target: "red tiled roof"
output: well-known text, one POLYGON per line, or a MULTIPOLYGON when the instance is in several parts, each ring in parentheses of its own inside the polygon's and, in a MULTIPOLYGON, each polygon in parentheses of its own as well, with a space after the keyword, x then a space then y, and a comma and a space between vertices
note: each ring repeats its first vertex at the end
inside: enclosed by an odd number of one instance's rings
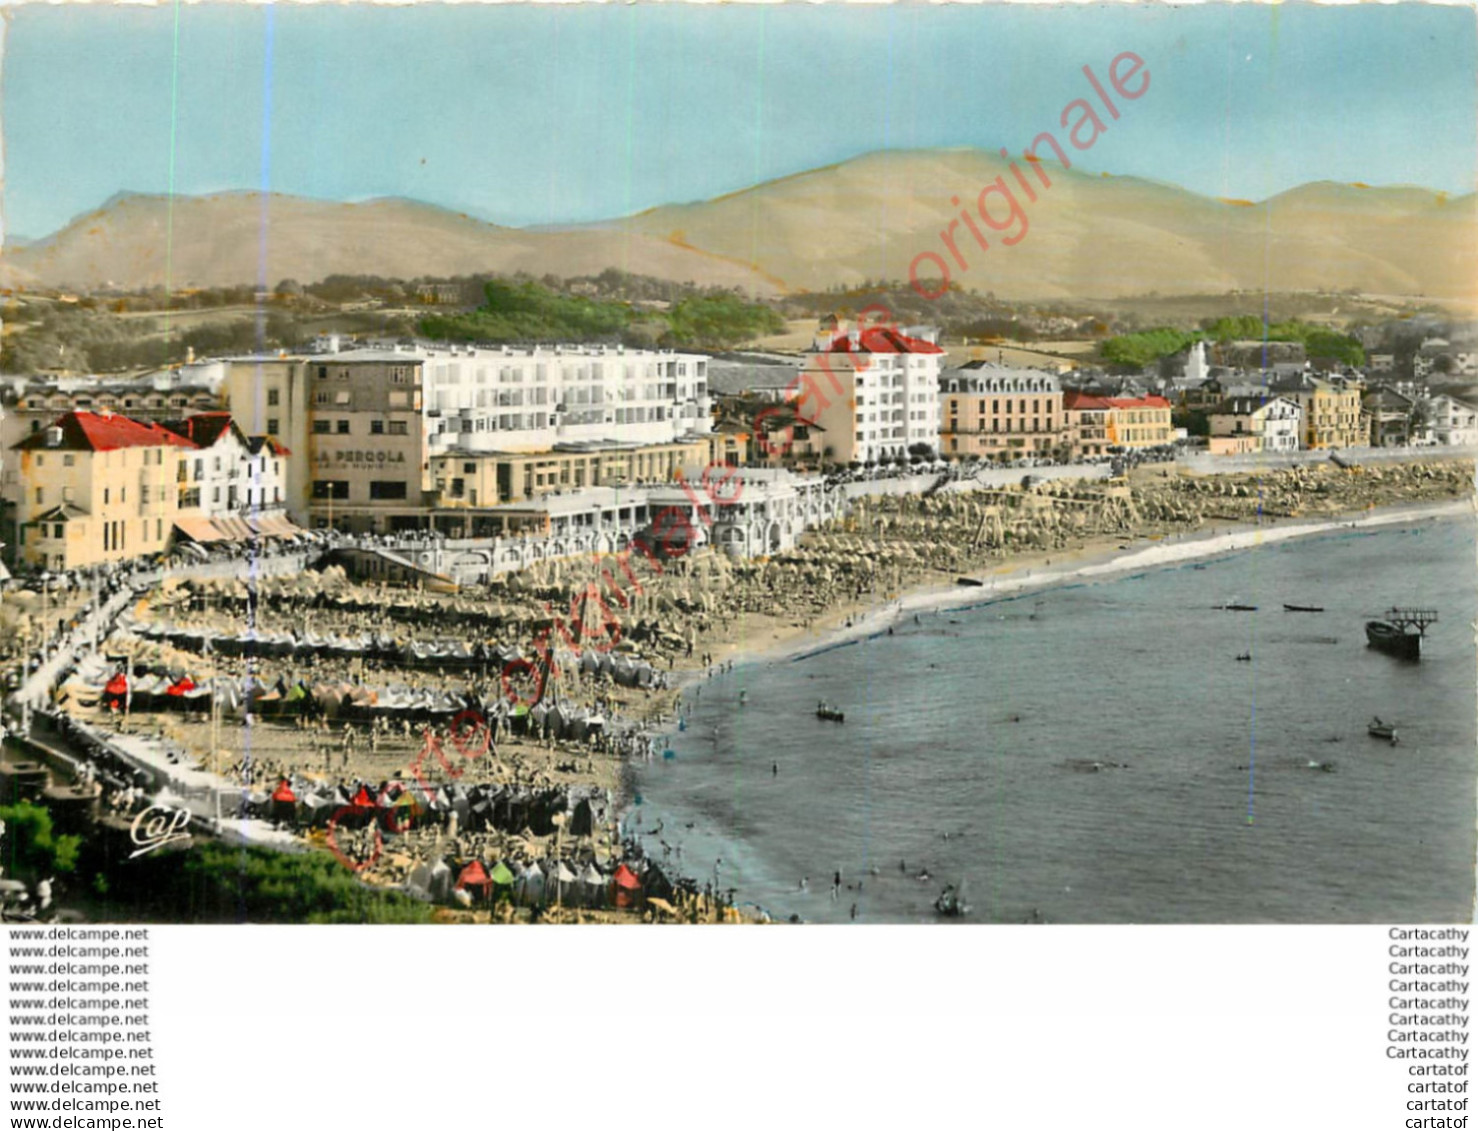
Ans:
MULTIPOLYGON (((860 331, 857 352, 884 353, 943 354, 944 350, 935 344, 905 335, 886 327, 871 327, 860 331)), ((837 335, 825 352, 838 352, 849 353, 853 351, 850 335, 837 335)))
POLYGON ((1075 391, 1066 391, 1063 397, 1063 406, 1065 410, 1106 410, 1115 406, 1111 399, 1075 391))
POLYGON ((186 449, 197 449, 197 444, 152 422, 141 422, 116 414, 105 415, 86 411, 73 411, 62 416, 49 427, 62 430, 62 442, 56 445, 47 444, 48 428, 33 433, 14 446, 15 450, 109 451, 135 447, 156 447, 171 446, 186 449))
POLYGON ((1108 398, 1108 404, 1115 408, 1171 408, 1170 403, 1165 398, 1153 395, 1140 398, 1108 398))

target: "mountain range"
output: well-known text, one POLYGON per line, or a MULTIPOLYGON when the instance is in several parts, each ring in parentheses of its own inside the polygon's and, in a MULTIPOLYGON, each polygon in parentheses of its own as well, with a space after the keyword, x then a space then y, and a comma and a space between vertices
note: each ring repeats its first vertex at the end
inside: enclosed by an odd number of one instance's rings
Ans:
POLYGON ((0 284, 13 289, 231 285, 354 274, 404 278, 525 271, 566 277, 595 274, 606 268, 769 295, 908 277, 915 259, 928 288, 945 265, 957 284, 1008 299, 1096 298, 1244 291, 1357 291, 1363 294, 1428 299, 1466 308, 1478 303, 1478 199, 1419 188, 1312 182, 1259 202, 1215 199, 1157 181, 1063 169, 1049 153, 1036 165, 974 149, 877 152, 696 203, 667 205, 616 220, 551 228, 507 228, 429 204, 393 198, 351 204, 248 191, 177 197, 122 193, 46 238, 6 245, 0 264, 0 284), (986 206, 991 228, 976 207, 982 191, 993 184, 986 206), (1015 199, 1019 219, 1001 222, 1015 199))

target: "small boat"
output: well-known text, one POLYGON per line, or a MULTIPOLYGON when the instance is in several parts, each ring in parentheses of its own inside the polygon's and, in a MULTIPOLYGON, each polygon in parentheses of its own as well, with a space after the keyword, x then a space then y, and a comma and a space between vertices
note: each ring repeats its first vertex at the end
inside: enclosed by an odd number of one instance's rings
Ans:
POLYGON ((1237 655, 1236 660, 1242 662, 1250 662, 1252 658, 1250 652, 1237 655))
POLYGON ((1325 611, 1323 607, 1319 606, 1307 606, 1284 603, 1283 607, 1285 611, 1294 612, 1321 613, 1325 611))
POLYGON ((1382 721, 1379 717, 1374 717, 1367 729, 1370 736, 1388 740, 1395 746, 1398 740, 1396 725, 1382 721))
POLYGON ((957 585, 972 587, 984 587, 985 581, 963 576, 959 576, 956 581, 957 585))
POLYGON ((1368 621, 1365 625, 1368 645, 1404 659, 1419 660, 1421 655, 1421 644, 1428 626, 1438 621, 1436 610, 1424 609, 1392 608, 1385 613, 1385 619, 1368 621))
POLYGON ((824 703, 819 703, 816 711, 816 715, 818 719, 840 723, 844 723, 845 716, 842 710, 829 706, 824 703))
POLYGON ((1365 626, 1368 644, 1377 649, 1404 659, 1420 660, 1422 634, 1409 632, 1397 626, 1383 621, 1368 621, 1365 626))

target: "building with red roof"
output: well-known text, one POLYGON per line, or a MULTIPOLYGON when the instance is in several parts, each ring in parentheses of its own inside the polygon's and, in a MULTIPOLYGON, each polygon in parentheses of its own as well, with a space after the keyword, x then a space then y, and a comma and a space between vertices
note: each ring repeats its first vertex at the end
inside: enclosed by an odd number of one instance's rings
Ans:
POLYGON ((7 497, 14 504, 18 541, 15 551, 18 561, 45 569, 64 570, 163 552, 173 533, 182 464, 199 448, 194 442, 153 422, 143 422, 109 412, 72 411, 13 446, 19 457, 15 480, 7 483, 7 497))
POLYGON ((197 542, 287 535, 295 531, 282 514, 287 450, 268 438, 253 446, 227 413, 212 412, 173 421, 141 421, 108 411, 70 410, 12 447, 18 458, 9 469, 3 489, 16 529, 15 559, 38 568, 65 570, 163 553, 178 532, 197 542))
POLYGON ((799 416, 814 423, 824 435, 823 459, 837 463, 904 460, 913 452, 938 453, 940 441, 939 379, 945 351, 933 340, 934 331, 915 327, 912 333, 889 326, 873 325, 847 330, 827 327, 818 335, 799 375, 791 402, 799 416))

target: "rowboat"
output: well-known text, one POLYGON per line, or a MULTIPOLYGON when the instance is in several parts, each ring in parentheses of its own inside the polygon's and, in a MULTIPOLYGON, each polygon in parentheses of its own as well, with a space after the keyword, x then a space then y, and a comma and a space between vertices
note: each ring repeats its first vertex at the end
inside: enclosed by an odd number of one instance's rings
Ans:
POLYGON ((1394 745, 1398 742, 1396 727, 1394 724, 1384 722, 1378 717, 1374 717, 1367 729, 1370 736, 1388 740, 1394 745))
POLYGON ((1285 611, 1296 612, 1321 613, 1325 611, 1323 607, 1317 606, 1305 606, 1285 603, 1283 607, 1285 611))

